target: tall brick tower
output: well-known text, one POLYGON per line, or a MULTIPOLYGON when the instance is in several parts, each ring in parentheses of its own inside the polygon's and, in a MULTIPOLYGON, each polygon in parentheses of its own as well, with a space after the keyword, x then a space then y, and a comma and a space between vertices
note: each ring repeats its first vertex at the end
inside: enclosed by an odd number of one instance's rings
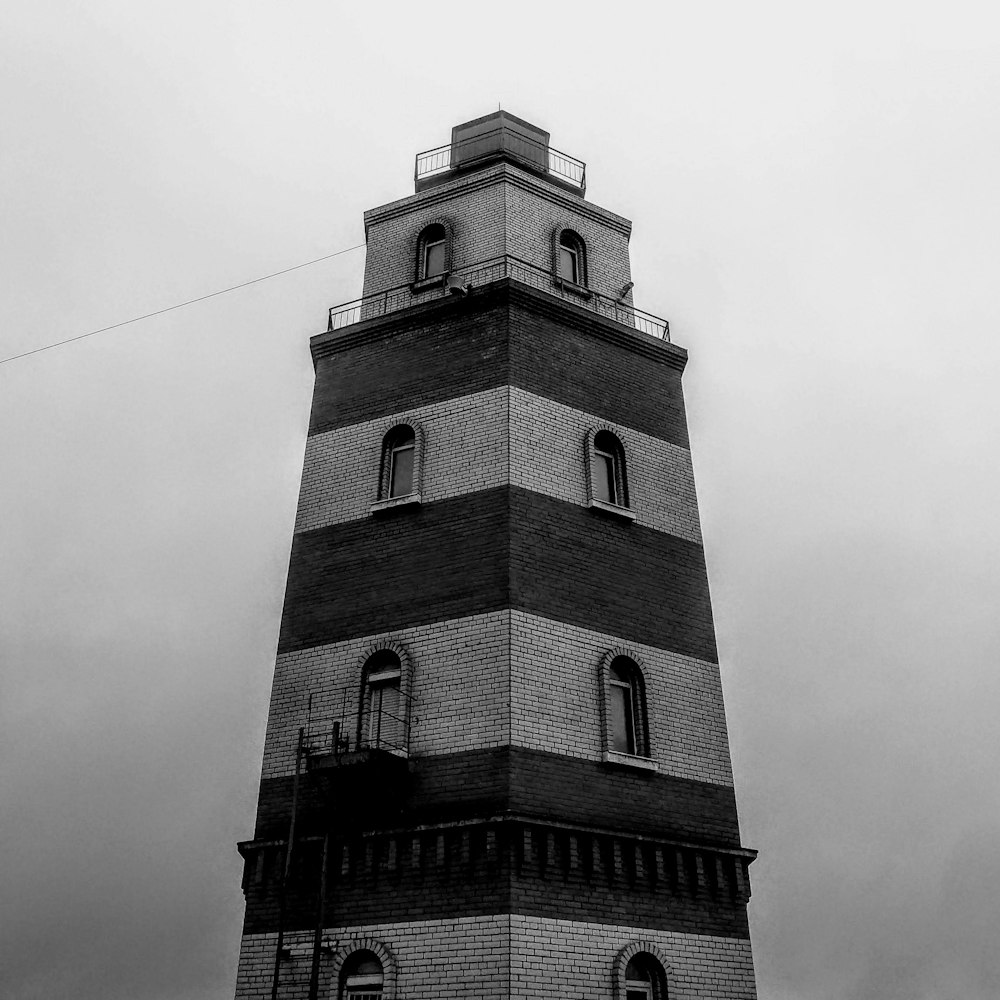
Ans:
POLYGON ((751 852, 740 844, 717 655, 681 388, 686 351, 670 342, 666 323, 633 307, 626 219, 585 201, 585 164, 550 148, 547 133, 502 111, 454 128, 451 144, 416 157, 416 194, 366 212, 367 260, 363 298, 330 311, 329 330, 311 340, 316 382, 274 679, 254 840, 242 843, 247 908, 236 996, 344 1000, 438 1000, 442 997, 607 1000, 754 997, 755 989, 746 910, 751 852))

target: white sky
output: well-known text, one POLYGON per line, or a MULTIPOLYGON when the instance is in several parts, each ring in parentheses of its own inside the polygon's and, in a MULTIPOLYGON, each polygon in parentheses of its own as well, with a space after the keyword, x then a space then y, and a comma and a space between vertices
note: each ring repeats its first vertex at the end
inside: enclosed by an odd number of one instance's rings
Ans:
MULTIPOLYGON (((451 125, 503 107, 551 131, 553 145, 588 162, 589 200, 632 218, 636 305, 670 318, 675 341, 691 350, 686 387, 745 843, 760 850, 749 914, 763 1000, 975 1000, 1000 995, 1000 877, 998 552, 1000 47, 997 15, 988 3, 620 4, 399 5, 71 2, 9 5, 0 18, 0 357, 34 348, 362 242, 362 210, 411 193, 413 154, 447 141, 451 125)), ((205 1000, 232 996, 242 908, 235 841, 249 837, 312 378, 307 337, 325 327, 325 308, 360 294, 362 250, 105 336, 0 366, 0 869, 0 996, 205 1000)))

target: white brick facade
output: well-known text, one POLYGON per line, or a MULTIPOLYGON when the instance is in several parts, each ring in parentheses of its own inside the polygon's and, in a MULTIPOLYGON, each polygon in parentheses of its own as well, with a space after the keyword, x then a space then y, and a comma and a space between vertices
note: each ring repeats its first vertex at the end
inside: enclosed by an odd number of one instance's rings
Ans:
POLYGON ((293 773, 298 728, 307 725, 307 695, 313 694, 313 731, 329 730, 329 719, 343 715, 356 718, 360 695, 359 657, 376 641, 394 641, 406 646, 412 666, 410 754, 457 752, 507 744, 509 737, 509 612, 503 611, 395 631, 376 636, 365 636, 277 656, 270 706, 262 775, 263 779, 293 773))
POLYGON ((733 783, 719 668, 715 664, 513 610, 510 641, 511 741, 514 745, 598 761, 603 751, 598 664, 608 649, 623 646, 643 661, 651 756, 663 774, 729 786, 733 783))
POLYGON ((719 669, 715 664, 517 611, 502 611, 365 637, 280 655, 276 666, 264 753, 263 778, 292 773, 298 728, 307 724, 307 695, 313 694, 313 731, 329 731, 329 718, 357 713, 360 689, 359 656, 376 641, 395 641, 406 646, 413 667, 410 754, 417 756, 511 745, 596 761, 602 760, 601 691, 597 665, 608 650, 622 645, 643 661, 651 755, 663 774, 729 786, 733 785, 719 669))
MULTIPOLYGON (((323 934, 329 948, 321 959, 319 996, 325 1000, 336 1000, 338 990, 330 975, 331 955, 351 940, 374 939, 383 943, 396 959, 396 993, 384 1000, 440 1000, 445 996, 468 1000, 553 997, 562 1000, 614 1000, 612 974, 615 957, 621 949, 635 941, 651 943, 665 959, 669 1000, 752 1000, 756 993, 749 940, 651 930, 644 927, 547 919, 517 914, 329 928, 323 934)), ((237 1000, 266 1000, 270 993, 276 935, 246 935, 242 942, 237 1000)), ((291 956, 282 962, 282 998, 306 1000, 309 979, 312 939, 310 932, 294 932, 284 937, 291 956)))
POLYGON ((700 543, 701 536, 690 451, 678 446, 513 387, 502 387, 311 436, 307 442, 296 525, 296 532, 367 517, 378 490, 383 436, 396 423, 420 423, 424 431, 421 500, 431 502, 509 484, 582 506, 588 501, 584 440, 590 428, 609 425, 626 444, 631 458, 627 471, 631 506, 638 524, 700 543))

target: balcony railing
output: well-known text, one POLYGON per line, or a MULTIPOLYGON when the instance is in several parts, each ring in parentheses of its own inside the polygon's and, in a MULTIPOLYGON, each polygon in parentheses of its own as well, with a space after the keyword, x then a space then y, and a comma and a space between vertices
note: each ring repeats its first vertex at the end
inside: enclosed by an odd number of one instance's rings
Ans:
POLYGON ((397 286, 329 309, 328 332, 337 331, 359 322, 389 314, 426 300, 467 293, 482 285, 506 278, 512 279, 590 310, 604 317, 662 340, 669 341, 669 322, 664 319, 638 309, 622 300, 583 288, 560 278, 550 271, 509 255, 481 261, 452 271, 441 285, 414 293, 410 284, 397 286))
POLYGON ((548 174, 560 182, 584 194, 586 190, 586 163, 554 149, 525 135, 503 127, 469 137, 416 155, 414 181, 419 185, 421 181, 462 166, 466 166, 487 158, 507 155, 532 170, 548 174))
POLYGON ((374 706, 368 703, 359 715, 346 709, 334 716, 318 717, 310 715, 303 738, 303 747, 309 754, 338 756, 364 750, 383 750, 391 753, 405 755, 409 746, 409 725, 402 707, 405 703, 402 694, 398 697, 399 707, 395 712, 384 707, 379 699, 374 706))

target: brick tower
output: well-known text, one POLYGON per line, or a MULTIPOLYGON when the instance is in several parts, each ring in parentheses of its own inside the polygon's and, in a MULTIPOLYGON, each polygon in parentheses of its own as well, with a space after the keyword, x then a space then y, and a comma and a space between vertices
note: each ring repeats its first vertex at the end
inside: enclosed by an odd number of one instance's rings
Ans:
POLYGON ((438 1000, 442 997, 607 1000, 755 996, 747 916, 749 851, 740 844, 719 671, 681 388, 686 351, 670 343, 666 323, 633 307, 626 219, 585 201, 585 164, 550 148, 547 133, 502 111, 454 128, 451 144, 416 157, 416 194, 365 213, 367 256, 363 299, 331 310, 328 331, 311 339, 316 382, 274 679, 254 840, 242 843, 247 907, 236 996, 344 1000, 438 1000))

